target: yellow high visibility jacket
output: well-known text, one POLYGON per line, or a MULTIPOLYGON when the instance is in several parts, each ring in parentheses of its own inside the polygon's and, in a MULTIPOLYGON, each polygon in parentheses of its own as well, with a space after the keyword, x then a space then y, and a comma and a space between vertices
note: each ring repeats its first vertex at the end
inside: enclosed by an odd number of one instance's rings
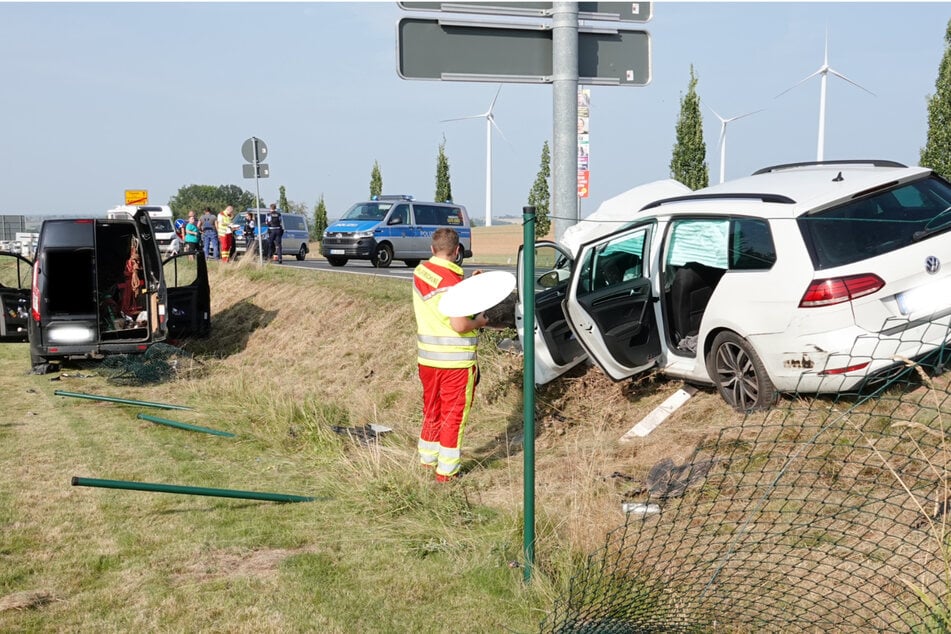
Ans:
POLYGON ((439 311, 439 302, 446 291, 463 279, 463 271, 459 266, 447 260, 435 256, 419 264, 414 271, 414 286, 413 297, 414 309, 417 325, 417 358, 420 365, 441 368, 467 368, 477 364, 478 329, 459 334, 450 326, 450 318, 439 311))

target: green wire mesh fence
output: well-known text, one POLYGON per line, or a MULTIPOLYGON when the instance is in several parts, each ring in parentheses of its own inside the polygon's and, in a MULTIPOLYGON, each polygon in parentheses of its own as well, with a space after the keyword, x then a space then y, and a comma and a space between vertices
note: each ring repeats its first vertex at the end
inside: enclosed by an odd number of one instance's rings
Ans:
MULTIPOLYGON (((918 363, 903 362, 859 391, 826 397, 795 395, 784 399, 771 412, 750 413, 739 427, 728 428, 695 449, 694 458, 684 466, 658 465, 649 476, 643 503, 588 561, 574 577, 541 626, 541 632, 625 634, 637 632, 951 632, 951 562, 948 544, 951 537, 951 451, 947 429, 951 421, 951 380, 942 373, 947 354, 943 347, 918 363)), ((882 337, 879 346, 860 341, 864 359, 892 358, 895 340, 882 337)), ((942 328, 947 341, 946 318, 929 325, 942 328)))

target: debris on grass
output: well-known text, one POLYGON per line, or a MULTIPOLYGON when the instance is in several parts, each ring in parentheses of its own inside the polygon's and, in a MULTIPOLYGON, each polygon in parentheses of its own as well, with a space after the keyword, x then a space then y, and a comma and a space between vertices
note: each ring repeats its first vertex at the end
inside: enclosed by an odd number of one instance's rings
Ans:
POLYGON ((330 428, 337 434, 348 436, 363 445, 368 445, 378 441, 380 437, 392 431, 392 428, 375 424, 369 424, 359 427, 351 427, 335 425, 330 428))
POLYGON ((53 595, 47 591, 39 590, 41 591, 27 591, 17 592, 0 598, 0 612, 12 610, 22 610, 39 608, 53 601, 53 595))

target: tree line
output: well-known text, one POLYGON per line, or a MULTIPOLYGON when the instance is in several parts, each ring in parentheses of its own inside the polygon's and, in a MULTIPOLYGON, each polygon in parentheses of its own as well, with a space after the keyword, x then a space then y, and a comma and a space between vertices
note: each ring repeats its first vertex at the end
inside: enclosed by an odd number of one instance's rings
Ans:
MULTIPOLYGON (((703 137, 703 122, 697 88, 699 79, 691 64, 687 92, 680 98, 680 110, 675 129, 675 141, 669 166, 670 177, 695 190, 709 185, 709 169, 706 160, 706 144, 703 137)), ((927 98, 928 128, 926 142, 920 151, 920 165, 929 168, 946 177, 951 176, 951 19, 945 33, 945 50, 939 66, 934 93, 927 98)), ((216 212, 229 205, 238 210, 253 208, 257 202, 254 195, 236 185, 190 185, 181 187, 169 202, 175 216, 183 219, 191 209, 201 214, 206 207, 216 212)), ((536 238, 547 235, 550 229, 550 203, 551 153, 547 139, 542 146, 538 173, 528 193, 526 204, 536 207, 536 238)), ((434 201, 452 201, 452 192, 449 160, 446 154, 446 141, 444 136, 438 147, 436 159, 434 201)), ((310 232, 312 240, 319 240, 328 225, 326 204, 322 193, 311 212, 310 232)), ((282 210, 307 215, 307 204, 288 200, 283 184, 279 189, 278 205, 282 210)), ((369 197, 383 195, 382 169, 375 159, 370 174, 369 197)))

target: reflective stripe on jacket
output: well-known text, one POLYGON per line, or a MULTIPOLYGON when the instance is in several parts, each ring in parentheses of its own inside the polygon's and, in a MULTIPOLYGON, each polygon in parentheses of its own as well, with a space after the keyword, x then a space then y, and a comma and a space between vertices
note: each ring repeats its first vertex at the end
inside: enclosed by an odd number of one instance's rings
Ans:
POLYGON ((419 264, 414 271, 414 309, 417 325, 417 344, 418 364, 427 366, 442 368, 466 368, 476 365, 477 359, 478 329, 459 334, 451 328, 450 319, 439 310, 439 302, 446 291, 462 280, 462 269, 452 262, 434 256, 427 261, 419 264))

